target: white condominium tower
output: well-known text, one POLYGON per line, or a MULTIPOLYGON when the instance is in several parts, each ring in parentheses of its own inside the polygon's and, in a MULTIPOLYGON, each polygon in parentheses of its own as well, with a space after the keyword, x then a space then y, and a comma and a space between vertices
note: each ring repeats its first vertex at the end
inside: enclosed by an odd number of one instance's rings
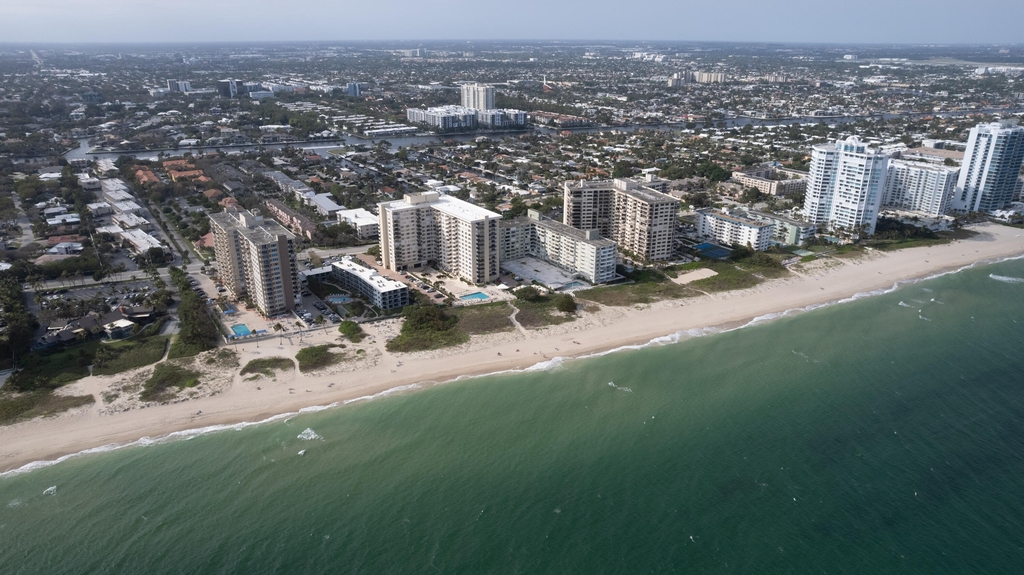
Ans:
POLYGON ((889 156, 868 147, 855 136, 834 143, 817 145, 812 148, 811 161, 804 206, 804 215, 811 222, 832 229, 842 229, 855 232, 863 228, 865 233, 873 234, 885 186, 889 156))
POLYGON ((405 194, 404 199, 379 203, 379 228, 382 264, 388 269, 397 271, 416 270, 432 265, 443 271, 453 274, 471 283, 482 284, 499 278, 499 246, 498 223, 503 217, 499 214, 453 197, 434 192, 405 194))
POLYGON ((1005 208, 1011 202, 1024 156, 1024 128, 1009 122, 979 124, 970 131, 963 163, 950 209, 959 212, 982 211, 988 212, 1005 208))
POLYGON ((916 212, 924 215, 936 217, 947 213, 955 188, 960 168, 926 163, 900 160, 889 160, 888 173, 883 200, 883 207, 903 211, 916 212))
POLYGON ((478 110, 490 110, 495 108, 495 91, 493 86, 473 83, 474 84, 464 84, 461 88, 461 106, 478 110))
POLYGON ((219 277, 231 297, 236 300, 247 296, 263 315, 271 317, 294 309, 299 290, 294 248, 294 235, 274 220, 267 220, 244 209, 228 208, 223 212, 210 214, 219 277))

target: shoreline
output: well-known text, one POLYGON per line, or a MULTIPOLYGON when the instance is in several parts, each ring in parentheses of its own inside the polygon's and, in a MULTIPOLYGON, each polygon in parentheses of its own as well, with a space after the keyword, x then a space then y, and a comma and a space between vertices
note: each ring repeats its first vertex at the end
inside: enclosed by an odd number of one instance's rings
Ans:
MULTIPOLYGON (((991 224, 974 227, 979 235, 939 246, 909 248, 893 252, 873 252, 856 259, 827 258, 795 269, 789 278, 767 281, 753 288, 627 308, 605 308, 568 323, 522 333, 516 331, 473 337, 469 344, 443 350, 402 354, 387 353, 382 347, 394 320, 373 327, 368 359, 348 370, 345 364, 309 375, 281 374, 275 380, 243 380, 236 372, 230 385, 221 393, 183 402, 139 408, 111 414, 101 413, 104 403, 101 394, 111 383, 128 375, 89 377, 65 387, 77 393, 93 393, 97 403, 50 418, 36 419, 0 428, 0 478, 52 465, 76 456, 169 441, 222 430, 260 425, 294 416, 476 377, 551 369, 566 362, 679 341, 765 323, 774 319, 890 292, 905 285, 1024 255, 1024 230, 991 224)), ((272 339, 259 349, 250 344, 238 346, 240 365, 260 356, 292 356, 301 346, 273 343, 272 339)), ((336 341, 336 332, 329 336, 308 344, 336 341)))

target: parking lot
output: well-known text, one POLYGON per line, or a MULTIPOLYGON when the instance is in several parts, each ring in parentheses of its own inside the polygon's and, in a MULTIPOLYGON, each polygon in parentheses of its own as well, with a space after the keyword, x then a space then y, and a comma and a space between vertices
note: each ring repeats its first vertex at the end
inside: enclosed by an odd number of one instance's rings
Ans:
POLYGON ((112 307, 119 305, 137 305, 147 295, 155 291, 155 288, 150 281, 126 282, 75 287, 60 288, 47 291, 56 292, 43 296, 42 304, 37 304, 34 298, 28 300, 29 310, 36 314, 42 309, 49 308, 48 301, 55 299, 87 301, 96 298, 101 298, 112 307))
POLYGON ((311 326, 315 325, 312 321, 320 314, 327 323, 339 323, 347 314, 342 306, 341 313, 335 314, 333 307, 329 305, 303 287, 302 298, 302 303, 296 309, 296 313, 307 325, 311 326))

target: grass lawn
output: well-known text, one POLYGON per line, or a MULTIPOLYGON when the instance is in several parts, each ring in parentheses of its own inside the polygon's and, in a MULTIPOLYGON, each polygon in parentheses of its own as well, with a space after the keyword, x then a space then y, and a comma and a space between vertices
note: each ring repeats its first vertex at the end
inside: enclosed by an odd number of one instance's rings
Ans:
POLYGON ((200 374, 196 371, 192 370, 170 363, 162 363, 155 366, 153 375, 145 382, 140 398, 145 401, 163 401, 173 397, 179 389, 195 387, 199 385, 198 378, 200 374))
POLYGON ((73 408, 91 404, 95 402, 94 395, 70 396, 57 395, 46 389, 41 389, 33 392, 18 395, 8 394, 0 396, 0 425, 7 425, 37 417, 53 415, 73 408))
POLYGON ((386 344, 387 351, 398 352, 405 352, 424 351, 456 346, 469 341, 469 334, 458 328, 453 328, 446 330, 436 331, 418 330, 407 333, 403 332, 386 344))
POLYGON ((751 266, 738 266, 745 269, 738 269, 737 264, 733 262, 716 262, 707 262, 706 267, 715 271, 718 275, 690 282, 689 286, 696 290, 708 292, 717 292, 751 288, 763 281, 750 272, 758 268, 751 266))
MULTIPOLYGON (((644 270, 632 274, 633 283, 613 285, 593 288, 574 293, 577 298, 609 306, 631 306, 641 304, 646 304, 661 300, 695 296, 700 294, 693 290, 681 285, 672 282, 668 276, 660 272, 652 270, 644 270)), ((693 264, 674 266, 668 273, 676 273, 704 267, 704 262, 697 262, 693 264)))
POLYGON ((93 364, 93 374, 98 375, 111 375, 152 364, 157 362, 164 356, 169 336, 152 336, 147 338, 137 339, 129 339, 101 344, 97 350, 93 364))
POLYGON ((563 313, 557 309, 553 296, 545 296, 542 300, 534 301, 515 300, 514 305, 520 310, 516 317, 517 321, 525 328, 535 328, 550 325, 556 325, 576 320, 576 315, 563 313))
POLYGON ((870 240, 865 244, 869 247, 883 251, 893 251, 906 248, 931 246, 947 244, 957 240, 967 239, 978 234, 975 231, 961 228, 956 230, 937 232, 935 238, 914 238, 891 240, 870 240))
POLYGON ((346 356, 345 352, 337 353, 330 350, 341 346, 330 344, 323 345, 307 347, 300 350, 296 355, 300 372, 305 373, 315 370, 324 368, 344 360, 346 356))
POLYGON ((504 302, 472 305, 453 309, 450 313, 459 319, 458 328, 471 335, 512 331, 515 329, 509 318, 513 310, 504 302))
POLYGON ((408 352, 432 350, 459 345, 468 341, 471 336, 458 326, 459 318, 449 311, 443 310, 434 304, 422 304, 407 307, 404 313, 405 319, 399 335, 387 342, 386 349, 393 352, 408 352))
POLYGON ((255 374, 261 374, 267 376, 273 376, 275 371, 284 371, 293 369, 295 365, 291 359, 283 357, 269 357, 251 360, 240 370, 240 375, 255 374))
POLYGON ((182 340, 180 336, 174 336, 168 355, 168 359, 174 359, 192 357, 209 349, 202 346, 192 345, 188 345, 182 340))

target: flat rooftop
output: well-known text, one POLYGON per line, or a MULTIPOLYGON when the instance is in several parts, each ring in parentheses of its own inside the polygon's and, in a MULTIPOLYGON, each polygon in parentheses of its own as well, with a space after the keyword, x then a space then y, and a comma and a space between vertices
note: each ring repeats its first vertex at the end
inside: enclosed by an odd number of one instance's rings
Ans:
MULTIPOLYGON (((331 267, 343 270, 358 277, 366 283, 374 286, 380 291, 389 291, 408 287, 404 283, 391 279, 385 276, 380 275, 376 270, 365 267, 354 262, 349 256, 339 261, 331 263, 331 267)), ((318 271, 312 269, 310 273, 318 271)))
POLYGON ((612 240, 600 237, 592 239, 587 239, 587 231, 579 229, 551 219, 546 218, 536 219, 525 216, 521 216, 510 220, 503 220, 499 225, 504 228, 529 224, 541 226, 556 232, 599 247, 614 246, 617 244, 612 240))
POLYGON ((965 152, 961 151, 924 147, 919 147, 915 148, 910 148, 903 152, 904 154, 913 155, 922 155, 946 158, 957 160, 963 160, 965 152))
POLYGON ((491 218, 496 219, 501 219, 502 215, 476 205, 445 194, 437 194, 437 198, 419 203, 408 203, 405 199, 388 202, 384 202, 382 206, 393 211, 398 211, 408 209, 414 209, 425 206, 429 206, 442 212, 464 220, 475 221, 491 218))
POLYGON ((534 280, 553 290, 557 290, 574 281, 584 281, 576 279, 574 275, 548 262, 532 256, 526 256, 501 262, 501 268, 527 280, 534 280))
POLYGON ((362 208, 356 208, 358 209, 342 210, 337 213, 337 218, 353 222, 357 225, 365 225, 378 224, 379 220, 377 216, 362 208))
POLYGON ((646 188, 642 186, 630 189, 617 189, 617 191, 624 193, 645 202, 652 203, 664 203, 666 202, 679 203, 680 200, 652 189, 646 188))
POLYGON ((740 225, 759 228, 768 227, 773 225, 766 222, 756 220, 745 215, 733 213, 727 213, 714 209, 702 209, 697 212, 740 225))
POLYGON ((783 222, 787 224, 799 227, 813 227, 816 225, 809 222, 798 220, 784 216, 751 210, 748 212, 756 217, 766 218, 783 222))

